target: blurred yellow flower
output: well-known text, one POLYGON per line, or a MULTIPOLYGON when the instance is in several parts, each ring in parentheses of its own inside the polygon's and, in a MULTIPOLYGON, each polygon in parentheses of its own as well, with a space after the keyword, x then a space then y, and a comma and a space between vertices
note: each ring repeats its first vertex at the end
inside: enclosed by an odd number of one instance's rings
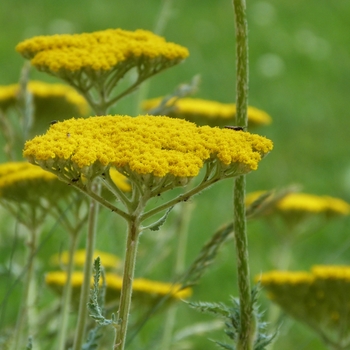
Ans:
POLYGON ((208 126, 199 127, 192 123, 183 120, 157 116, 141 116, 134 118, 126 116, 104 116, 85 119, 72 119, 52 125, 47 133, 26 142, 23 154, 33 163, 40 165, 43 169, 52 171, 65 181, 69 182, 79 180, 81 173, 88 178, 103 174, 110 166, 114 166, 118 171, 130 179, 135 176, 145 182, 166 176, 171 177, 171 182, 187 183, 188 179, 197 175, 205 162, 216 165, 221 179, 257 169, 260 159, 272 149, 272 142, 264 137, 246 132, 234 131, 227 129, 212 128, 208 126))
MULTIPOLYGON (((116 256, 112 254, 104 252, 97 250, 94 251, 93 259, 100 257, 101 261, 101 265, 105 268, 109 268, 116 269, 120 264, 120 259, 116 256)), ((62 263, 66 265, 68 264, 69 253, 68 251, 64 251, 60 253, 53 255, 50 260, 51 264, 58 265, 62 263)), ((85 262, 86 254, 86 249, 80 249, 75 252, 74 257, 74 265, 76 266, 83 267, 85 262)))
POLYGON ((301 272, 273 271, 264 273, 256 278, 268 292, 268 296, 282 308, 286 312, 298 320, 305 323, 320 335, 325 341, 338 346, 342 349, 348 348, 350 344, 350 277, 350 266, 331 266, 317 265, 312 267, 311 272, 301 272))
POLYGON ((64 202, 73 194, 76 194, 76 190, 59 180, 57 176, 27 162, 9 162, 0 164, 0 205, 4 207, 18 220, 28 227, 32 228, 37 226, 47 219, 48 214, 60 215, 62 210, 61 205, 68 205, 64 202))
POLYGON ((39 202, 44 198, 51 203, 64 196, 73 190, 61 182, 55 175, 45 171, 38 167, 26 162, 9 162, 7 163, 0 164, 0 201, 14 202, 18 204, 26 202, 34 204, 39 202))
MULTIPOLYGON (((177 290, 182 286, 140 278, 135 278, 133 281, 133 295, 136 297, 147 294, 152 297, 163 296, 170 294, 172 298, 177 299, 187 298, 192 294, 192 290, 189 288, 179 291, 177 290)), ((107 298, 110 300, 119 298, 119 293, 114 293, 120 291, 122 286, 122 277, 114 273, 107 273, 105 274, 107 290, 107 298)), ((56 290, 60 291, 63 287, 66 281, 67 275, 65 272, 59 271, 51 272, 46 274, 45 279, 46 284, 56 290)), ((83 282, 83 272, 73 272, 72 277, 72 287, 80 287, 83 282)), ((100 280, 100 285, 102 285, 102 280, 100 280)), ((90 284, 94 284, 92 280, 90 284)))
MULTIPOLYGON (((35 117, 40 119, 44 116, 48 119, 49 113, 51 120, 59 118, 63 119, 75 116, 77 117, 86 115, 88 111, 88 105, 86 100, 71 87, 63 84, 52 84, 39 81, 29 81, 27 87, 29 92, 33 95, 34 109, 35 117)), ((20 88, 19 84, 11 84, 13 85, 0 86, 0 109, 5 111, 10 107, 15 105, 16 103, 20 88)))
POLYGON ((320 213, 322 212, 332 214, 337 214, 350 215, 350 205, 346 202, 340 199, 327 196, 319 196, 310 194, 300 193, 292 193, 287 196, 280 201, 277 205, 278 209, 284 211, 305 211, 313 213, 320 213))
MULTIPOLYGON (((272 194, 265 200, 270 201, 271 205, 267 205, 268 213, 272 213, 274 209, 284 214, 291 213, 289 214, 298 213, 322 214, 333 215, 350 215, 350 204, 341 199, 328 196, 321 196, 303 193, 287 193, 283 198, 276 200, 272 194)), ((247 206, 251 204, 263 194, 265 193, 263 190, 247 194, 246 201, 247 206)))
MULTIPOLYGON (((176 99, 174 98, 169 100, 165 106, 165 110, 163 113, 171 117, 186 119, 200 125, 222 126, 228 124, 235 124, 236 105, 234 104, 221 103, 216 101, 193 98, 184 98, 176 99)), ((266 125, 271 123, 271 117, 265 112, 249 105, 248 110, 248 119, 249 127, 252 127, 260 125, 266 125)), ((158 106, 162 102, 162 97, 148 100, 143 102, 143 109, 147 112, 158 106)))

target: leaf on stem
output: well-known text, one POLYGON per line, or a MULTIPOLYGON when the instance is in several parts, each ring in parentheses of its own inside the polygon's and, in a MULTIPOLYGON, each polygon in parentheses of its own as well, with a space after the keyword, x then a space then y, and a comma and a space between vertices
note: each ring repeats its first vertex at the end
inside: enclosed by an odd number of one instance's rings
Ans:
POLYGON ((104 326, 114 324, 114 318, 112 314, 112 319, 106 319, 103 314, 104 312, 104 303, 106 288, 105 280, 105 276, 103 268, 100 262, 100 257, 97 257, 94 261, 94 266, 93 264, 94 272, 94 280, 93 287, 90 292, 90 301, 87 305, 89 312, 90 317, 94 319, 99 325, 104 326), (101 274, 103 282, 101 290, 100 288, 100 278, 101 274))
POLYGON ((153 223, 148 226, 144 227, 143 230, 148 229, 150 229, 152 231, 158 231, 160 228, 165 222, 170 212, 173 208, 175 206, 171 206, 160 219, 153 223))

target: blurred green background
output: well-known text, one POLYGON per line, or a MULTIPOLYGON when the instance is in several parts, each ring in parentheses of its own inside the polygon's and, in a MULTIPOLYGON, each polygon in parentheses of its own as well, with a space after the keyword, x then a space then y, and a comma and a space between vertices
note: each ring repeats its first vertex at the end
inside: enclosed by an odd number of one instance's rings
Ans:
MULTIPOLYGON (((275 147, 270 155, 260 163, 259 169, 247 176, 247 191, 278 188, 294 183, 302 185, 304 192, 339 197, 350 202, 350 153, 349 144, 350 122, 349 114, 350 78, 350 38, 349 34, 350 3, 345 1, 322 2, 315 0, 290 2, 250 0, 247 5, 250 47, 250 104, 268 112, 273 118, 273 124, 253 131, 273 139, 275 147)), ((139 0, 62 0, 58 2, 39 0, 1 0, 0 5, 0 86, 17 82, 24 60, 14 49, 18 42, 36 35, 88 32, 110 28, 137 29, 154 29, 163 2, 158 0, 143 1, 139 0)), ((167 40, 186 46, 191 56, 183 63, 151 79, 149 89, 149 97, 156 97, 170 92, 180 83, 189 82, 194 75, 200 74, 202 82, 197 97, 213 99, 223 102, 233 102, 235 98, 235 49, 233 8, 230 0, 174 0, 171 12, 163 34, 167 40)), ((317 232, 299 239, 293 247, 292 269, 308 269, 313 264, 350 264, 349 218, 331 221, 317 232)), ((190 226, 187 262, 191 261, 204 243, 220 225, 230 221, 232 216, 231 194, 232 182, 227 181, 213 187, 193 200, 195 207, 190 226)), ((233 242, 230 242, 221 253, 216 263, 204 277, 201 285, 195 288, 193 300, 228 301, 230 295, 236 295, 235 258, 233 242)), ((251 267, 253 276, 274 267, 270 253, 276 243, 267 226, 259 222, 249 223, 251 267)), ((282 330, 275 349, 325 349, 314 334, 300 324, 285 321, 289 332, 282 330)), ((124 227, 121 221, 102 213, 100 234, 97 241, 98 248, 122 254, 124 241, 123 232, 115 233, 117 225, 124 227)), ((47 226, 47 232, 55 231, 39 254, 44 258, 65 245, 65 235, 52 223, 47 226)), ((204 317, 182 305, 179 320, 179 328, 211 317, 204 317)), ((193 349, 216 348, 206 337, 224 339, 223 333, 194 337, 193 349)), ((148 250, 157 239, 157 233, 152 232, 142 237, 140 259, 147 259, 148 250)), ((112 112, 132 115, 136 96, 132 95, 121 102, 112 112)), ((172 273, 171 260, 154 271, 151 277, 169 280, 172 273)), ((10 237, 15 225, 1 212, 2 231, 7 230, 6 238, 10 237)), ((2 262, 6 264, 10 242, 0 239, 2 262)), ((31 78, 52 82, 58 81, 33 69, 31 78)), ((16 303, 19 294, 17 287, 8 303, 16 303)), ((267 306, 262 292, 262 305, 267 306)))

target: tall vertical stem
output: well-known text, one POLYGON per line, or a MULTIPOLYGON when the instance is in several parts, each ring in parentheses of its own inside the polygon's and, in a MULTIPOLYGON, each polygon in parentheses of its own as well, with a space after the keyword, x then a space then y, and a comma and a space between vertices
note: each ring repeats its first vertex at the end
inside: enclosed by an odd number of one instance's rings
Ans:
POLYGON ((137 247, 138 245, 140 230, 139 216, 137 215, 132 218, 128 224, 128 231, 126 247, 122 287, 119 306, 116 330, 115 343, 114 349, 119 350, 123 350, 125 346, 128 320, 130 310, 132 293, 132 287, 136 262, 137 247))
MULTIPOLYGON (((180 216, 179 223, 176 228, 178 240, 176 251, 175 265, 174 272, 176 277, 183 273, 185 267, 186 253, 188 238, 188 231, 190 219, 194 205, 195 204, 187 202, 189 203, 181 203, 180 210, 180 216)), ((177 304, 171 306, 167 312, 164 328, 163 336, 160 349, 167 350, 171 349, 173 332, 176 322, 176 317, 178 306, 177 304)))
MULTIPOLYGON (((246 227, 245 198, 245 176, 240 176, 234 179, 234 229, 237 259, 238 282, 240 302, 240 332, 237 347, 238 350, 252 350, 254 340, 255 326, 251 294, 248 246, 246 227)), ((235 20, 236 38, 236 124, 239 126, 247 126, 248 90, 249 71, 248 64, 248 29, 246 17, 246 7, 245 0, 233 0, 235 20)))
POLYGON ((16 327, 13 336, 13 349, 15 350, 22 349, 23 346, 22 341, 24 340, 24 336, 28 337, 33 335, 32 332, 35 332, 36 323, 35 316, 35 311, 34 314, 30 311, 34 306, 32 305, 36 296, 33 294, 36 288, 35 273, 35 257, 37 246, 38 233, 38 229, 35 218, 35 209, 33 209, 32 217, 33 217, 32 223, 33 221, 32 227, 27 226, 30 231, 30 238, 28 242, 28 248, 27 270, 26 277, 24 283, 24 287, 20 311, 17 321, 16 327), (29 317, 33 314, 33 320, 29 317))
POLYGON ((235 20, 236 48, 236 122, 238 126, 247 126, 248 124, 247 112, 248 104, 249 80, 248 50, 248 28, 246 16, 246 9, 245 0, 233 0, 235 20))
POLYGON ((67 277, 63 292, 61 303, 61 309, 60 322, 58 336, 58 345, 57 350, 64 350, 65 347, 68 325, 69 312, 71 297, 72 286, 71 281, 74 268, 74 256, 76 249, 78 239, 78 235, 78 233, 71 234, 70 240, 69 255, 67 267, 67 277))
MULTIPOLYGON (((73 350, 81 350, 84 338, 86 325, 87 314, 88 310, 87 308, 87 304, 89 300, 89 295, 92 273, 93 255, 95 247, 95 240, 97 223, 99 206, 98 202, 91 198, 90 201, 89 211, 88 226, 88 232, 86 240, 86 252, 84 268, 84 277, 83 284, 81 290, 80 302, 79 303, 78 318, 74 342, 73 346, 73 350)), ((100 192, 101 188, 100 184, 94 183, 91 190, 98 193, 100 192)))

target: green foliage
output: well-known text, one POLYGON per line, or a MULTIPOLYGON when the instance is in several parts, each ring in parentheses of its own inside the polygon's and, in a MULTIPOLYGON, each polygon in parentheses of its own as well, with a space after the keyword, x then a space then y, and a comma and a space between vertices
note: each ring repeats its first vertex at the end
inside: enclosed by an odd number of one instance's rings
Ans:
POLYGON ((180 99, 196 93, 199 87, 200 81, 200 76, 196 74, 192 79, 190 83, 185 83, 181 84, 171 93, 167 95, 160 101, 159 105, 146 112, 149 114, 156 115, 167 115, 174 108, 174 104, 180 99), (171 101, 170 106, 169 101, 171 101))
MULTIPOLYGON (((93 287, 90 292, 90 301, 87 305, 89 312, 90 317, 95 320, 98 324, 102 326, 106 326, 115 324, 115 317, 113 313, 111 319, 106 319, 104 315, 104 307, 106 287, 103 268, 101 265, 99 256, 94 261, 93 269, 94 273, 94 282, 93 287), (103 284, 101 290, 99 287, 100 278, 102 275, 103 284)), ((94 334, 90 335, 94 337, 94 334)))
POLYGON ((32 337, 29 337, 28 340, 26 348, 26 350, 32 350, 33 346, 33 341, 32 337))
POLYGON ((101 339, 102 335, 100 332, 100 331, 102 327, 101 325, 95 325, 97 326, 89 331, 86 343, 82 345, 82 350, 96 350, 98 347, 98 341, 101 339))
POLYGON ((219 251, 219 250, 226 241, 229 236, 232 232, 233 228, 233 224, 228 224, 219 229, 203 247, 197 257, 184 274, 179 278, 179 282, 183 283, 183 288, 191 286, 196 285, 209 266, 211 266, 219 251))
POLYGON ((142 230, 149 229, 152 231, 158 231, 165 222, 170 212, 173 208, 173 207, 174 206, 170 207, 160 219, 155 222, 144 228, 142 230))
MULTIPOLYGON (((236 345, 238 341, 241 331, 240 306, 239 299, 235 298, 231 298, 232 306, 228 306, 223 303, 203 302, 188 302, 187 304, 192 308, 199 312, 213 315, 214 316, 223 320, 225 324, 225 334, 233 341, 233 345, 224 343, 219 341, 214 341, 217 345, 224 349, 231 350, 236 350, 236 345)), ((257 330, 254 342, 254 350, 264 350, 274 339, 277 333, 269 334, 266 333, 266 323, 261 321, 263 314, 259 314, 256 305, 257 301, 258 287, 254 287, 251 294, 254 313, 257 325, 257 330)))
POLYGON ((275 190, 267 191, 263 193, 246 208, 246 215, 247 219, 253 219, 257 218, 267 212, 272 211, 275 205, 282 199, 289 194, 298 191, 301 186, 293 185, 279 190, 275 190))

